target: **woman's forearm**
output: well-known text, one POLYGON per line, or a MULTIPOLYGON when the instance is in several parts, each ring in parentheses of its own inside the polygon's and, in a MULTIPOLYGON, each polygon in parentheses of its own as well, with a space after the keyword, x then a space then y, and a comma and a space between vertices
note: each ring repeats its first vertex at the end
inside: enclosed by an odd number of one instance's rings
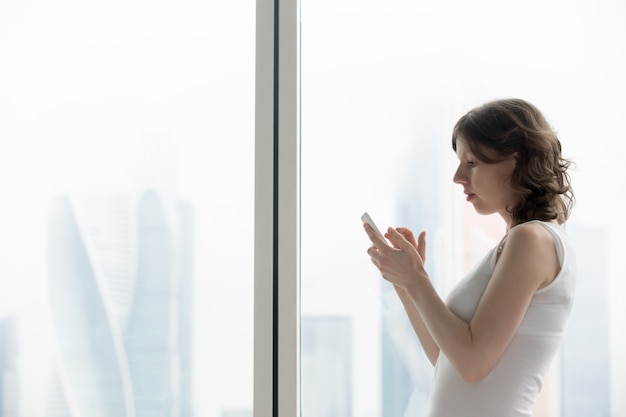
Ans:
POLYGON ((439 353, 439 347, 434 341, 413 301, 405 290, 396 286, 395 289, 404 307, 405 311, 425 353, 431 363, 434 365, 438 359, 439 353))
MULTIPOLYGON (((441 299, 427 277, 426 277, 420 285, 405 290, 407 297, 415 308, 416 314, 421 320, 421 324, 436 346, 445 353, 456 369, 464 377, 473 373, 474 354, 476 354, 476 346, 474 345, 470 325, 454 314, 441 299)), ((468 379, 473 378, 469 375, 468 379)))

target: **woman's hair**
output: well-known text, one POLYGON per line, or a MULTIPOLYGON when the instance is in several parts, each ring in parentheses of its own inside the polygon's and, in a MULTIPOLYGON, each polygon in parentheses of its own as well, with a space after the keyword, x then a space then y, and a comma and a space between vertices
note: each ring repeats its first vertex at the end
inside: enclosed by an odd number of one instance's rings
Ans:
POLYGON ((452 136, 452 147, 456 152, 456 142, 459 137, 465 139, 476 158, 485 163, 496 163, 516 154, 516 165, 510 179, 511 185, 520 198, 516 205, 508 209, 515 221, 521 223, 531 220, 539 220, 546 221, 555 219, 561 224, 565 222, 569 216, 575 200, 567 170, 572 163, 561 156, 561 145, 556 134, 540 111, 532 104, 520 99, 506 99, 489 102, 470 111, 459 119, 454 128, 452 136), (496 157, 492 156, 495 150, 496 157))

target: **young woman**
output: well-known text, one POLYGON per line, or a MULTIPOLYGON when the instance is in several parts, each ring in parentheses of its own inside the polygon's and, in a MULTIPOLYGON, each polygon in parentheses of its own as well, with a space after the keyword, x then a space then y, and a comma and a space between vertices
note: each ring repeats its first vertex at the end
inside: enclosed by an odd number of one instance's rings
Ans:
POLYGON ((561 144, 544 117, 535 106, 518 98, 490 102, 470 111, 459 120, 453 129, 452 146, 460 162, 452 180, 462 186, 467 200, 479 214, 499 214, 506 222, 506 233, 499 244, 490 251, 458 285, 444 302, 436 292, 424 267, 426 243, 424 231, 416 238, 407 228, 389 228, 383 240, 365 223, 364 228, 372 243, 367 252, 384 278, 393 284, 426 354, 435 367, 428 417, 498 417, 531 416, 533 404, 542 386, 542 381, 562 341, 573 300, 575 284, 575 260, 571 242, 562 227, 569 215, 574 199, 567 170, 571 164, 561 156, 561 144))

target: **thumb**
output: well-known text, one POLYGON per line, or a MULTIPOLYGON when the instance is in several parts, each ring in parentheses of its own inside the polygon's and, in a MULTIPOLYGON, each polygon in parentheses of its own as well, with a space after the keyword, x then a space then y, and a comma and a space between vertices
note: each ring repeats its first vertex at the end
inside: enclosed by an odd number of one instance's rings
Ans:
POLYGON ((418 238, 417 249, 418 253, 424 262, 426 259, 426 233, 427 232, 423 231, 419 234, 418 238))

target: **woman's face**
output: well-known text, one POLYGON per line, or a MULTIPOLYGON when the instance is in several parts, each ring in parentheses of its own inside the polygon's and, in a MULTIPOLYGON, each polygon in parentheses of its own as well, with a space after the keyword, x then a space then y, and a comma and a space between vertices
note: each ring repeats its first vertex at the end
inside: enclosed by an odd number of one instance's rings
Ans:
POLYGON ((486 163, 478 160, 471 150, 466 140, 462 137, 458 137, 456 143, 456 151, 459 161, 459 165, 453 177, 454 182, 463 186, 467 201, 473 204, 475 210, 480 214, 488 214, 499 213, 511 228, 512 219, 508 211, 515 205, 517 197, 510 184, 510 178, 516 163, 515 155, 508 157, 502 161, 495 163, 486 163))

